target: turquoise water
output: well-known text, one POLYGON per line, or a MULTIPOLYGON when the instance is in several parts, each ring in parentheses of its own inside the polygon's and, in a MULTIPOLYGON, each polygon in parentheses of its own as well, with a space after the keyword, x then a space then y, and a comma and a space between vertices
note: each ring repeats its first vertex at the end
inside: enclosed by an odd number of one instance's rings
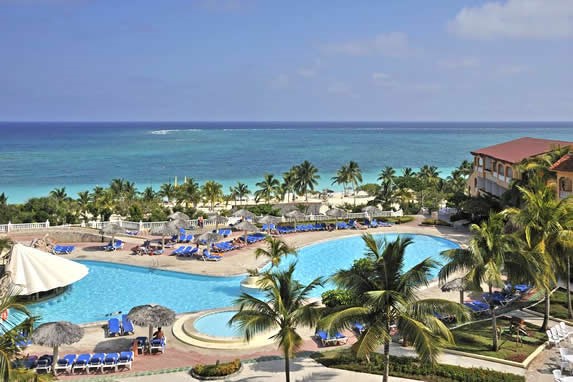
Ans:
POLYGON ((350 160, 357 161, 363 172, 365 182, 374 182, 383 166, 417 168, 426 164, 437 166, 446 175, 464 159, 471 159, 470 150, 524 136, 569 140, 573 140, 573 123, 394 123, 390 122, 372 123, 291 123, 285 122, 229 123, 0 123, 0 193, 5 192, 11 203, 25 201, 28 197, 45 195, 55 187, 66 187, 68 194, 75 196, 77 192, 108 184, 112 178, 124 178, 135 182, 139 189, 172 181, 176 175, 181 182, 184 176, 192 177, 201 182, 212 179, 224 183, 226 193, 229 186, 241 181, 250 185, 252 191, 265 173, 272 173, 278 176, 303 160, 309 160, 319 169, 320 179, 319 189, 326 187, 332 188, 331 178, 342 165, 350 160))
POLYGON ((194 326, 197 331, 204 334, 215 337, 237 337, 242 335, 239 329, 236 325, 229 326, 228 323, 231 318, 238 312, 234 311, 225 311, 209 314, 201 317, 194 322, 194 326))
MULTIPOLYGON (((121 311, 126 313, 135 305, 154 303, 168 307, 179 313, 231 306, 240 293, 240 282, 244 276, 230 277, 215 277, 191 275, 183 273, 109 263, 90 261, 79 261, 89 267, 89 273, 85 278, 72 285, 65 293, 51 300, 29 306, 33 313, 40 316, 42 322, 64 320, 81 323, 106 320, 109 313, 121 311)), ((316 244, 301 248, 296 260, 298 264, 294 277, 303 283, 307 283, 319 276, 328 277, 338 270, 347 268, 364 253, 364 248, 360 235, 316 244)), ((414 243, 407 248, 405 268, 408 269, 426 257, 437 257, 442 250, 458 247, 455 243, 440 238, 423 235, 407 235, 413 237, 414 243)), ((326 284, 325 288, 316 289, 312 296, 317 297, 326 289, 332 287, 326 284)), ((392 240, 396 238, 395 233, 375 236, 392 240)), ((286 266, 295 258, 289 257, 282 266, 286 266)))

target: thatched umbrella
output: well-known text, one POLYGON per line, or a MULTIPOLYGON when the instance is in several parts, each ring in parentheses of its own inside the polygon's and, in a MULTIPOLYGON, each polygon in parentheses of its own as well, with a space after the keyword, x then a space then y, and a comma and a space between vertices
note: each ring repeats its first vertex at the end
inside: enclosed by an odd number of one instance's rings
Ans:
POLYGON ((326 215, 335 218, 335 228, 338 229, 338 224, 337 226, 338 220, 337 222, 338 218, 348 215, 347 214, 347 212, 341 209, 337 208, 331 208, 325 212, 326 215))
POLYGON ((298 220, 306 218, 306 215, 300 211, 298 210, 293 210, 285 214, 285 217, 292 218, 294 219, 295 225, 296 226, 297 219, 298 220))
POLYGON ((258 227, 251 223, 247 221, 244 221, 234 226, 237 230, 240 230, 245 231, 244 236, 244 241, 246 245, 247 243, 247 232, 254 232, 258 231, 258 227))
POLYGON ((151 341, 153 334, 153 328, 172 325, 175 320, 175 312, 168 308, 158 305, 142 305, 134 307, 128 312, 128 317, 135 325, 142 326, 149 326, 149 340, 151 341))
POLYGON ((205 242, 209 247, 209 244, 214 243, 218 241, 222 238, 222 236, 215 232, 206 232, 197 237, 196 242, 200 243, 205 242))
POLYGON ((191 218, 189 216, 182 212, 178 211, 169 215, 168 218, 170 220, 182 220, 187 221, 191 218))
POLYGON ((117 234, 121 233, 125 233, 125 228, 124 228, 119 225, 115 223, 112 223, 105 225, 100 231, 101 234, 106 235, 111 235, 112 237, 111 242, 113 246, 114 243, 116 233, 117 234))
POLYGON ((468 283, 464 278, 457 278, 444 283, 441 287, 442 292, 459 291, 460 303, 461 304, 463 304, 464 298, 464 291, 469 290, 470 290, 468 283))
POLYGON ((268 215, 266 215, 258 219, 258 223, 267 225, 268 231, 270 234, 270 225, 273 224, 279 223, 281 219, 279 217, 268 215))
POLYGON ((214 221, 216 225, 215 230, 218 230, 218 225, 221 224, 226 224, 228 220, 227 218, 218 214, 216 214, 214 215, 209 217, 209 218, 210 221, 214 221))
POLYGON ((53 348, 53 365, 57 364, 58 358, 58 349, 61 344, 70 344, 75 343, 81 340, 84 334, 84 329, 77 325, 66 321, 59 321, 57 322, 50 322, 42 324, 35 329, 32 334, 31 339, 33 343, 44 346, 49 346, 53 348))
POLYGON ((364 211, 368 216, 369 217, 373 217, 381 213, 381 210, 378 208, 374 206, 367 206, 362 209, 363 213, 364 211))
POLYGON ((165 236, 170 236, 179 235, 180 229, 186 227, 187 223, 182 220, 173 220, 168 222, 167 222, 160 226, 152 229, 151 233, 155 235, 162 235, 162 248, 164 248, 164 240, 165 236))
POLYGON ((235 211, 232 215, 235 217, 252 218, 251 219, 255 217, 255 214, 245 209, 242 209, 235 211))

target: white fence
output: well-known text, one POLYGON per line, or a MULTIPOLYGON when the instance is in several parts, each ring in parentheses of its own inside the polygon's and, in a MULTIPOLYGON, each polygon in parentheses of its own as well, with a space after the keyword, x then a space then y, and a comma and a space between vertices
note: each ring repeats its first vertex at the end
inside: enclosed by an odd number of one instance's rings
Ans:
MULTIPOLYGON (((16 232, 45 229, 66 229, 72 227, 87 227, 100 230, 107 225, 113 223, 117 224, 129 231, 139 232, 142 231, 150 231, 163 225, 167 222, 162 221, 158 222, 145 222, 141 221, 137 222, 117 220, 103 222, 97 221, 93 221, 86 224, 76 225, 70 225, 50 226, 49 220, 43 223, 5 224, 0 226, 0 233, 16 232)), ((402 210, 396 212, 392 211, 381 211, 373 216, 368 216, 365 212, 355 213, 348 213, 337 220, 370 218, 383 217, 388 217, 403 216, 402 210)), ((335 218, 324 215, 307 215, 302 219, 282 218, 282 222, 289 223, 308 221, 321 221, 336 220, 335 218)), ((213 227, 217 226, 215 217, 203 220, 203 227, 213 227)), ((189 225, 195 227, 199 225, 197 219, 190 219, 189 225)), ((224 226, 224 224, 219 224, 219 226, 224 226)))

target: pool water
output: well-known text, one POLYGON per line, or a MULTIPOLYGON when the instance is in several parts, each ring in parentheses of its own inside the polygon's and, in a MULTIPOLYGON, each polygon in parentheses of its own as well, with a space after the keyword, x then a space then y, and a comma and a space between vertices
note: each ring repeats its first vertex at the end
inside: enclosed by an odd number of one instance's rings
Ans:
POLYGON ((214 337, 240 337, 242 334, 237 324, 229 326, 228 323, 231 318, 238 312, 236 311, 224 311, 222 312, 210 313, 199 318, 194 322, 194 326, 197 331, 203 334, 214 337))
MULTIPOLYGON (((107 320, 108 314, 119 311, 126 313, 134 306, 145 304, 160 304, 180 313, 232 306, 234 301, 241 293, 240 282, 245 276, 225 277, 202 276, 156 269, 93 261, 79 261, 90 269, 86 277, 70 286, 66 292, 45 302, 29 305, 30 309, 34 315, 40 316, 39 323, 60 320, 82 323, 107 320)), ((286 266, 293 261, 298 262, 294 277, 304 284, 319 276, 330 277, 336 270, 347 268, 357 259, 364 255, 364 246, 360 236, 356 236, 319 243, 301 248, 297 257, 289 256, 281 266, 286 266)), ((457 244, 441 238, 423 235, 400 235, 412 237, 414 241, 406 250, 405 270, 427 257, 438 258, 440 252, 447 249, 456 248, 457 244)), ((317 288, 312 295, 317 298, 325 290, 333 287, 327 284, 324 288, 317 288)), ((393 234, 379 234, 376 238, 385 238, 389 241, 393 240, 399 235, 393 234)))

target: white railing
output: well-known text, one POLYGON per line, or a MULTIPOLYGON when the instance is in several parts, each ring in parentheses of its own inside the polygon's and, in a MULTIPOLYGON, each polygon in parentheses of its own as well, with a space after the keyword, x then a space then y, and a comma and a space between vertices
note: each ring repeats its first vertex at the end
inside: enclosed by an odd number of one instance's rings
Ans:
MULTIPOLYGON (((137 222, 120 220, 104 221, 92 221, 86 224, 76 225, 69 224, 57 226, 51 226, 49 221, 42 223, 33 223, 13 224, 11 223, 0 225, 0 233, 28 231, 33 230, 56 229, 68 229, 72 227, 86 227, 99 230, 103 229, 107 225, 114 223, 122 227, 127 231, 150 231, 156 228, 160 227, 166 223, 165 221, 151 222, 145 222, 141 221, 137 222)), ((367 216, 366 212, 353 213, 349 213, 337 219, 356 219, 384 217, 392 217, 403 216, 403 210, 397 211, 381 211, 373 215, 367 216)), ((306 215, 301 219, 297 219, 298 222, 305 221, 322 221, 335 220, 335 218, 324 215, 306 215)), ((203 227, 216 227, 216 218, 210 218, 203 221, 203 227)), ((198 219, 192 219, 188 221, 190 226, 198 227, 198 219)), ((288 218, 283 218, 282 221, 293 223, 296 219, 288 218)), ((219 226, 224 226, 224 224, 219 224, 219 226)))

